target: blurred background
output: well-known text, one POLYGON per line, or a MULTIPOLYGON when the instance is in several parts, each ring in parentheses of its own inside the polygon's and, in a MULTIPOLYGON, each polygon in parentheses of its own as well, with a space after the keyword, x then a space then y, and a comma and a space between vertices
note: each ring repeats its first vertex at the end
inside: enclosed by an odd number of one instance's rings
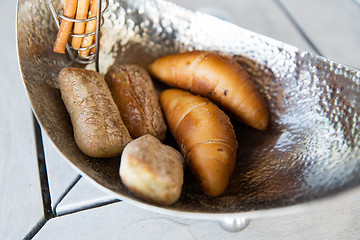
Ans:
POLYGON ((191 9, 208 13, 247 29, 298 47, 301 49, 313 52, 339 62, 356 68, 360 68, 360 0, 318 0, 314 1, 310 0, 239 0, 235 1, 231 0, 172 0, 170 1, 191 9))

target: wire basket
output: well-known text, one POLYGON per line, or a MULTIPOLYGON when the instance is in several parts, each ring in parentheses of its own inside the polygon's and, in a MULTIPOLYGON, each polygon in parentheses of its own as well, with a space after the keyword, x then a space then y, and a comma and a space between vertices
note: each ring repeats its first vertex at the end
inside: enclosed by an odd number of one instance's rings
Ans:
POLYGON ((86 47, 82 47, 75 49, 71 44, 67 43, 66 50, 71 60, 81 64, 89 64, 95 62, 96 71, 100 72, 99 71, 99 56, 100 34, 100 29, 104 23, 103 13, 105 12, 109 4, 109 0, 101 0, 97 2, 97 7, 96 16, 84 19, 76 19, 67 17, 63 15, 63 8, 56 12, 54 5, 51 0, 47 0, 49 7, 58 28, 60 28, 61 20, 66 20, 75 23, 85 23, 96 20, 96 30, 92 32, 81 34, 75 34, 73 31, 70 35, 71 38, 85 38, 90 36, 95 35, 95 40, 90 46, 86 47), (89 55, 85 56, 80 56, 79 51, 91 50, 95 48, 95 51, 90 51, 89 55), (101 9, 101 11, 98 10, 101 9))

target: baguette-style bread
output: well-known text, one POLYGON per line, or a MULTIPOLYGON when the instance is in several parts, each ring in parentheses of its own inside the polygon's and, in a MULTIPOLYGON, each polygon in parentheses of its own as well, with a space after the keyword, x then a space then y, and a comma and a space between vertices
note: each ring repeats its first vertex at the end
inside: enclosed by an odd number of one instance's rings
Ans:
POLYGON ((121 116, 130 134, 134 139, 146 134, 150 134, 158 138, 162 141, 165 139, 167 129, 161 108, 160 107, 159 100, 154 88, 152 80, 146 70, 136 65, 113 65, 108 71, 105 78, 114 99, 120 111, 121 116))
POLYGON ((148 134, 134 140, 128 144, 125 148, 121 158, 120 175, 123 183, 127 186, 129 190, 142 199, 150 202, 162 205, 169 205, 175 202, 180 197, 183 181, 183 169, 184 159, 181 153, 169 146, 163 144, 156 138, 148 134))

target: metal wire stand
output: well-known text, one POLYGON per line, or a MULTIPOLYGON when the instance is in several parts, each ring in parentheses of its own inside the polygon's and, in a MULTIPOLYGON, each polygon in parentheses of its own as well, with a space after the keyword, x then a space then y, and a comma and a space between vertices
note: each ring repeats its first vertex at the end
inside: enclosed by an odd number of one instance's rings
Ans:
POLYGON ((91 21, 96 20, 96 30, 92 32, 85 34, 75 34, 72 32, 69 37, 86 37, 91 36, 95 34, 95 42, 91 46, 75 49, 70 45, 72 44, 67 43, 66 48, 68 54, 71 60, 83 64, 87 64, 95 62, 95 67, 97 72, 99 72, 99 56, 100 34, 100 29, 104 23, 103 13, 105 12, 109 4, 109 0, 101 0, 97 2, 97 9, 96 16, 91 18, 83 19, 75 19, 66 17, 62 14, 62 10, 56 11, 53 4, 51 0, 47 0, 49 7, 58 28, 60 28, 61 20, 66 19, 64 20, 70 21, 74 23, 81 23, 81 22, 85 23, 91 21), (95 52, 85 57, 80 56, 77 51, 89 50, 95 47, 95 52), (101 5, 105 3, 104 7, 101 5), (98 10, 101 9, 101 11, 98 10))

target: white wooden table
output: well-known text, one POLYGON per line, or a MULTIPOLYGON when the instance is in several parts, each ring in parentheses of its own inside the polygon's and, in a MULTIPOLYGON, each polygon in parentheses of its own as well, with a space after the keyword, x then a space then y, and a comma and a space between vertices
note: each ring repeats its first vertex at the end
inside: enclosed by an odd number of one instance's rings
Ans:
MULTIPOLYGON (((42 137, 45 156, 45 165, 42 155, 42 148, 37 149, 33 117, 22 82, 17 61, 15 28, 16 0, 1 0, 0 5, 1 12, 0 17, 0 127, 0 239, 158 239, 338 239, 360 239, 360 191, 353 191, 322 204, 314 211, 306 211, 295 214, 269 218, 255 219, 244 231, 235 233, 224 232, 214 221, 175 218, 147 211, 118 200, 96 188, 69 166, 57 153, 45 134, 42 137), (47 175, 39 174, 39 167, 47 170, 47 175)), ((172 0, 183 6, 213 14, 248 29, 285 42, 356 68, 360 69, 360 0, 243 0, 239 1, 223 0, 172 0)))

